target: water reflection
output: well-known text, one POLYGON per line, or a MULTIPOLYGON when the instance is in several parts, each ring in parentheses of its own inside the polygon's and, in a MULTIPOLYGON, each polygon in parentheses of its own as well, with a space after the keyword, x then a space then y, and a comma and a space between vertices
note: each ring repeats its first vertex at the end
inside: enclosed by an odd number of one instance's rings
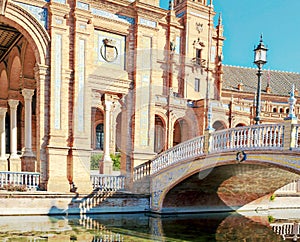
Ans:
POLYGON ((118 241, 229 241, 280 241, 284 240, 291 241, 299 241, 299 232, 300 212, 296 210, 277 210, 275 211, 266 211, 240 214, 236 213, 184 214, 186 215, 167 215, 161 216, 150 214, 106 214, 82 216, 50 217, 46 216, 4 216, 0 217, 0 241, 99 241, 103 242, 118 241))

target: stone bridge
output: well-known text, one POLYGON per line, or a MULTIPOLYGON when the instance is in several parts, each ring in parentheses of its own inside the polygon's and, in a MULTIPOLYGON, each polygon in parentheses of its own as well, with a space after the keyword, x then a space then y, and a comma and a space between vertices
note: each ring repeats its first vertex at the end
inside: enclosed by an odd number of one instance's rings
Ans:
POLYGON ((267 124, 234 128, 214 132, 208 129, 204 135, 184 142, 160 154, 154 160, 135 168, 134 178, 136 182, 142 178, 150 175, 151 211, 160 213, 212 211, 235 210, 260 199, 270 197, 276 190, 293 181, 300 179, 300 139, 299 135, 300 125, 293 123, 291 119, 282 124, 267 124))

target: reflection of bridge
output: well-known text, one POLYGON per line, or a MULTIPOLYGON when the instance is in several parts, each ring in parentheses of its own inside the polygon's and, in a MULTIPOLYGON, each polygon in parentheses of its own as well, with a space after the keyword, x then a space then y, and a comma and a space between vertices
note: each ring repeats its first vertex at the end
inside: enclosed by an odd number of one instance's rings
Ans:
POLYGON ((300 162, 298 157, 300 149, 299 125, 288 120, 283 124, 269 124, 235 128, 213 132, 208 130, 204 135, 184 142, 162 153, 150 162, 135 168, 134 179, 136 184, 140 184, 143 179, 150 175, 151 210, 158 212, 167 212, 180 211, 183 207, 185 211, 192 211, 210 208, 222 209, 227 208, 236 209, 265 195, 270 194, 279 188, 294 180, 299 179, 300 167, 300 162))

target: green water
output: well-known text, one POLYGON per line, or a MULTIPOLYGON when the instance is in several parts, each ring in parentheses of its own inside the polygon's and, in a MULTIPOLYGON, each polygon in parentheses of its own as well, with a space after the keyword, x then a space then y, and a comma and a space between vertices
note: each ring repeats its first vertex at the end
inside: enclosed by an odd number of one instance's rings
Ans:
MULTIPOLYGON (((281 211, 266 211, 258 213, 255 212, 246 214, 230 213, 186 214, 184 215, 167 215, 161 216, 150 214, 137 213, 135 214, 106 214, 81 216, 61 216, 57 217, 53 216, 4 216, 0 217, 0 241, 102 241, 102 242, 115 241, 192 241, 283 241, 283 235, 279 235, 274 232, 274 226, 280 226, 284 224, 297 224, 300 212, 291 210, 283 210, 281 211)), ((291 241, 291 235, 286 234, 286 239, 291 241)))

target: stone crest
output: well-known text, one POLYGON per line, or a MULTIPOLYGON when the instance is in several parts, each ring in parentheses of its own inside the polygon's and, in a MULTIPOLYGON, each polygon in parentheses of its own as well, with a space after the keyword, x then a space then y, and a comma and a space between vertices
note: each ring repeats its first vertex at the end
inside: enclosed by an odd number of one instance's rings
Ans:
POLYGON ((116 41, 111 39, 105 38, 104 40, 103 38, 103 43, 100 49, 100 53, 103 59, 108 62, 113 62, 117 59, 118 55, 118 50, 116 46, 116 41))

